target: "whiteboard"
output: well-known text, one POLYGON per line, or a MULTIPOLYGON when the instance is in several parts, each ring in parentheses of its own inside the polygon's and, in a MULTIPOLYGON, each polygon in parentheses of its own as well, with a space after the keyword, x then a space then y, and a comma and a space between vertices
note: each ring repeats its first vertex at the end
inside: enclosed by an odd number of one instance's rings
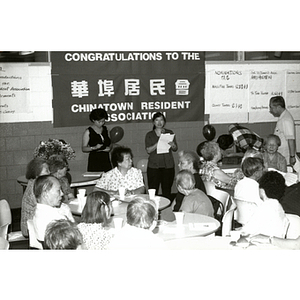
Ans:
POLYGON ((277 62, 271 61, 263 62, 259 62, 207 62, 205 66, 206 73, 205 94, 205 114, 209 114, 209 119, 211 124, 234 123, 244 123, 275 122, 274 118, 269 112, 269 99, 274 96, 279 95, 283 96, 286 102, 286 107, 291 113, 295 120, 300 120, 300 61, 285 61, 277 62))
POLYGON ((52 100, 51 67, 51 63, 0 63, 0 123, 22 122, 43 121, 53 121, 52 100))

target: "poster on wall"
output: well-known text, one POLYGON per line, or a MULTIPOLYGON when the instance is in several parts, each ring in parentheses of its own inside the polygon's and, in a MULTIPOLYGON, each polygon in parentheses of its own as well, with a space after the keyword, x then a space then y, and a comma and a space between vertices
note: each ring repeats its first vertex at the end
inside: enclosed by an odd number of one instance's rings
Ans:
POLYGON ((26 122, 37 121, 53 121, 52 106, 51 68, 49 63, 0 63, 0 122, 3 123, 26 122))
POLYGON ((206 62, 205 113, 209 115, 211 123, 246 123, 273 122, 276 120, 269 112, 269 101, 271 97, 277 96, 281 96, 285 99, 286 107, 291 113, 295 120, 300 120, 300 64, 297 60, 292 62, 288 61, 275 62, 271 61, 261 62, 206 62))
POLYGON ((160 111, 166 116, 168 122, 199 121, 204 120, 204 91, 205 77, 203 52, 183 52, 51 52, 54 120, 54 127, 81 126, 85 125, 89 122, 88 115, 94 108, 103 108, 108 112, 109 122, 118 123, 129 123, 150 122, 154 113, 160 111))

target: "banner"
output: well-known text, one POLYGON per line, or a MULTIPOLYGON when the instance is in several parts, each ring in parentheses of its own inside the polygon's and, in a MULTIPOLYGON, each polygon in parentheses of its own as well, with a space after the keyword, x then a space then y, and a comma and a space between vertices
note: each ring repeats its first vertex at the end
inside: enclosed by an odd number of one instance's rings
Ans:
POLYGON ((134 123, 151 121, 153 113, 160 111, 165 114, 168 122, 200 121, 204 120, 204 87, 205 83, 204 52, 51 52, 53 96, 54 127, 85 126, 89 121, 88 115, 94 108, 102 108, 106 110, 109 116, 109 122, 118 123, 134 123))

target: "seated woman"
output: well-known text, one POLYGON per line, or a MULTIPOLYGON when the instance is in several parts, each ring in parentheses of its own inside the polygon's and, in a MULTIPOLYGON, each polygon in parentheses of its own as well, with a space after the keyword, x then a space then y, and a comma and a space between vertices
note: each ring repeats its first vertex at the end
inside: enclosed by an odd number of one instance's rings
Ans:
POLYGON ((37 202, 33 191, 33 187, 35 182, 35 180, 38 176, 50 174, 49 167, 46 160, 41 158, 35 158, 29 162, 27 166, 26 173, 26 178, 28 179, 28 183, 22 199, 21 218, 20 226, 22 233, 25 238, 29 236, 27 225, 27 221, 32 219, 36 208, 37 202))
MULTIPOLYGON (((195 152, 189 151, 181 151, 178 153, 179 157, 179 170, 187 170, 191 171, 194 176, 195 182, 195 188, 202 190, 206 195, 206 191, 205 186, 203 182, 199 173, 199 169, 200 161, 199 157, 195 152)), ((178 192, 175 199, 175 205, 173 209, 173 211, 179 211, 180 208, 184 197, 184 194, 183 194, 178 191, 178 192)))
POLYGON ((271 134, 267 137, 267 138, 264 145, 265 152, 263 154, 264 163, 266 168, 273 168, 282 172, 287 172, 287 162, 284 156, 277 151, 279 146, 281 145, 281 141, 279 137, 277 135, 271 134))
POLYGON ((125 187, 126 191, 124 195, 141 194, 145 193, 145 187, 141 170, 133 167, 132 159, 133 157, 131 149, 126 147, 121 146, 113 149, 111 157, 111 160, 114 167, 113 169, 103 174, 101 178, 97 181, 95 186, 94 191, 102 191, 106 192, 110 195, 117 195, 119 187, 125 187))
POLYGON ((181 193, 185 195, 181 206, 179 211, 183 211, 189 213, 195 213, 209 216, 214 218, 214 210, 211 201, 205 193, 199 189, 195 188, 195 180, 193 175, 190 171, 186 170, 182 170, 177 174, 176 179, 176 185, 178 189, 181 193))
POLYGON ((152 231, 156 226, 158 215, 154 201, 146 200, 140 197, 139 197, 130 202, 127 208, 126 216, 127 220, 127 224, 113 237, 111 242, 108 246, 108 250, 161 250, 166 249, 165 245, 163 240, 154 234, 152 231))
POLYGON ((263 174, 264 170, 264 164, 262 159, 253 157, 248 157, 243 161, 242 166, 242 171, 245 177, 239 181, 238 181, 234 189, 234 197, 238 199, 250 202, 254 202, 258 205, 262 204, 262 201, 260 197, 259 190, 259 186, 258 182, 263 174))
POLYGON ((58 250, 75 250, 84 249, 83 244, 83 238, 81 233, 74 222, 72 222, 69 220, 62 219, 53 221, 47 225, 45 233, 44 243, 45 249, 58 250))
POLYGON ((259 183, 260 195, 263 202, 257 209, 251 218, 241 229, 243 235, 248 235, 246 234, 255 235, 260 234, 282 238, 284 238, 286 234, 289 225, 289 221, 283 209, 278 200, 283 196, 285 187, 285 181, 282 175, 275 171, 268 171, 260 177, 259 183))
POLYGON ((203 145, 201 152, 202 155, 205 160, 204 164, 201 167, 200 172, 199 172, 201 176, 203 181, 210 181, 214 183, 217 187, 224 188, 232 189, 235 185, 238 180, 235 176, 231 176, 222 171, 219 167, 217 163, 222 159, 221 151, 219 145, 215 142, 209 141, 203 145))
POLYGON ((109 223, 110 225, 111 219, 112 207, 109 195, 107 193, 99 191, 91 192, 87 197, 86 203, 83 209, 80 221, 78 227, 83 236, 84 246, 85 244, 86 249, 93 250, 101 250, 105 249, 110 242, 112 235, 108 228, 109 223))
POLYGON ((75 198, 73 194, 68 180, 66 176, 67 174, 68 168, 68 164, 66 160, 62 156, 58 155, 52 155, 48 160, 49 169, 51 174, 52 175, 58 179, 61 185, 62 190, 64 195, 63 196, 63 202, 68 203, 73 200, 75 198))

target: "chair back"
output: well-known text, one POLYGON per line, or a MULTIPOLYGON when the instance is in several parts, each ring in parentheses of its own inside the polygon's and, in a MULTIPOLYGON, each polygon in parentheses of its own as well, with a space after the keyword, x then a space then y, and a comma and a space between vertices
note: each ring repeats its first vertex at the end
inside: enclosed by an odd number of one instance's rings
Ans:
POLYGON ((1 237, 0 238, 0 250, 8 250, 9 248, 9 242, 5 239, 1 237))
POLYGON ((286 215, 289 220, 289 226, 287 230, 286 238, 289 239, 297 239, 300 235, 300 218, 298 215, 290 214, 286 214, 286 215))
POLYGON ((43 249, 43 247, 41 243, 37 240, 34 227, 33 222, 32 220, 27 220, 27 224, 29 235, 29 245, 31 248, 35 248, 41 250, 43 249))
POLYGON ((8 201, 4 199, 0 200, 0 226, 7 224, 10 225, 12 221, 12 217, 10 207, 8 201))
POLYGON ((245 201, 234 197, 232 199, 235 204, 237 208, 237 210, 235 216, 236 221, 241 224, 244 225, 248 222, 258 207, 256 203, 252 202, 245 201))
POLYGON ((222 219, 222 235, 223 237, 228 236, 230 236, 230 231, 232 230, 233 226, 232 227, 233 221, 233 219, 234 213, 237 208, 235 204, 233 203, 229 209, 230 210, 226 211, 222 219))
POLYGON ((211 195, 216 189, 215 184, 213 182, 209 181, 203 181, 203 183, 204 183, 207 195, 211 195))
POLYGON ((9 224, 5 224, 1 226, 0 227, 0 237, 6 239, 7 239, 8 228, 9 224))
MULTIPOLYGON (((225 214, 226 210, 227 212, 229 200, 230 198, 230 194, 225 191, 218 189, 216 189, 214 184, 210 182, 205 181, 204 183, 206 188, 207 195, 211 196, 219 201, 223 204, 223 208, 225 214)), ((218 212, 218 214, 222 214, 221 209, 218 212)))

